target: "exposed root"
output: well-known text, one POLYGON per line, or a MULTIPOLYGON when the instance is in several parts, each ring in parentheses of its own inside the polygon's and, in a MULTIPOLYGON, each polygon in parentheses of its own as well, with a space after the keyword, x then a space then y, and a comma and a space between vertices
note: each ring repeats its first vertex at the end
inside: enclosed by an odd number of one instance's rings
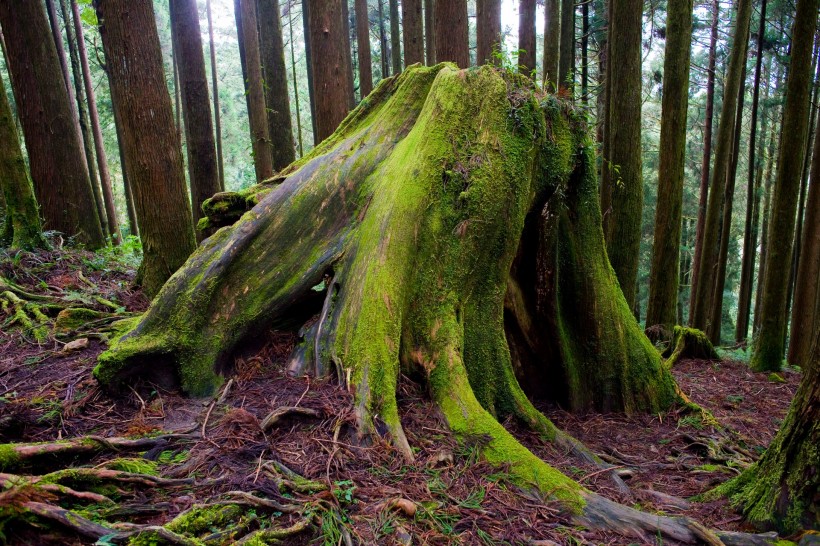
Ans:
POLYGON ((309 519, 304 519, 286 528, 276 529, 266 529, 257 531, 246 536, 236 543, 240 545, 247 544, 266 544, 303 533, 310 529, 311 523, 309 519))
POLYGON ((315 409, 300 407, 293 407, 287 406, 275 409, 264 418, 260 426, 264 432, 268 432, 281 421, 289 417, 298 416, 317 418, 322 418, 322 413, 315 409))

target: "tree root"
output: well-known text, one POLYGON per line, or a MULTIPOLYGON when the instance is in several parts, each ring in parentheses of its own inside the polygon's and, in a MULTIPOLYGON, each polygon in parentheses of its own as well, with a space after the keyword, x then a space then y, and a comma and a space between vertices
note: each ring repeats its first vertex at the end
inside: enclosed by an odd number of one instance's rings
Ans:
POLYGON ((265 417, 261 423, 260 426, 264 432, 268 432, 281 421, 288 417, 299 416, 318 418, 322 418, 322 413, 317 410, 309 408, 284 406, 274 410, 265 417))

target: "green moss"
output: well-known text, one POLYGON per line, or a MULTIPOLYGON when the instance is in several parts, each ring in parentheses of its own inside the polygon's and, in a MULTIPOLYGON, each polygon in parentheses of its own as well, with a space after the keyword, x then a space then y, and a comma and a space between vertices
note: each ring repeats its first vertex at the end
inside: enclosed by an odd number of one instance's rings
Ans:
POLYGON ((675 363, 682 358, 706 359, 711 360, 719 360, 720 358, 713 345, 704 332, 694 328, 684 327, 676 325, 673 331, 672 341, 663 355, 667 359, 665 363, 667 368, 673 367, 675 363))
POLYGON ((777 373, 773 372, 768 375, 768 379, 770 382, 777 383, 786 383, 786 381, 783 377, 783 376, 777 373))
POLYGON ((179 515, 166 525, 166 528, 173 532, 194 536, 204 532, 208 531, 213 527, 220 528, 225 526, 237 519, 245 512, 241 506, 233 504, 210 505, 212 506, 197 505, 179 515))
POLYGON ((13 444, 0 444, 0 469, 6 470, 14 467, 19 464, 20 458, 15 449, 13 444))
POLYGON ((134 458, 118 458, 106 462, 101 465, 104 468, 138 474, 145 474, 154 476, 158 475, 157 463, 146 459, 134 458))
POLYGON ((102 312, 84 308, 68 308, 61 311, 57 316, 54 323, 54 330, 58 333, 66 333, 75 331, 81 328, 90 322, 112 316, 110 313, 102 312))

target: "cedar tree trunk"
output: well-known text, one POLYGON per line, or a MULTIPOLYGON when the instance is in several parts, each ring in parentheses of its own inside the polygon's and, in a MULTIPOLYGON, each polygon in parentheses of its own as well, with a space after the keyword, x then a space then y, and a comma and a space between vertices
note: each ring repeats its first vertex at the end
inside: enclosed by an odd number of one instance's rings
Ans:
POLYGON ((426 65, 430 66, 436 64, 435 53, 434 9, 434 0, 424 0, 424 21, 425 51, 426 65))
MULTIPOLYGON (((558 79, 559 88, 569 89, 571 95, 574 91, 574 78, 575 48, 575 5, 574 0, 561 0, 561 25, 558 79)), ((610 25, 612 20, 611 16, 612 4, 623 0, 609 0, 610 4, 610 25)), ((643 11, 641 6, 638 11, 643 11)), ((610 33, 610 40, 613 38, 610 33)))
POLYGON ((126 171, 135 202, 144 256, 140 271, 142 285, 149 296, 155 295, 164 282, 183 264, 195 247, 191 212, 185 182, 180 144, 174 129, 174 115, 165 80, 162 58, 152 2, 148 0, 95 0, 94 4, 100 23, 100 31, 108 67, 112 101, 120 124, 126 171))
POLYGON ((393 74, 399 74, 402 70, 401 39, 398 0, 389 0, 390 39, 391 41, 391 61, 393 74))
POLYGON ((559 58, 560 50, 560 0, 545 0, 545 16, 544 39, 543 68, 543 80, 545 87, 549 81, 557 88, 559 58))
POLYGON ((30 163, 31 175, 38 203, 45 221, 44 228, 73 236, 93 250, 105 245, 105 241, 95 203, 80 135, 77 130, 63 78, 54 42, 51 36, 45 8, 41 2, 18 2, 10 0, 0 0, 0 19, 7 47, 7 60, 30 163))
POLYGON ((519 51, 518 60, 519 69, 525 74, 529 76, 533 74, 536 69, 536 0, 519 0, 519 12, 518 47, 519 51))
POLYGON ((423 29, 422 0, 403 0, 401 4, 402 12, 402 23, 404 54, 404 63, 406 67, 416 63, 424 64, 424 44, 423 29))
POLYGON ((367 96, 373 91, 372 62, 372 58, 370 40, 370 28, 368 0, 355 0, 355 7, 357 49, 360 91, 360 95, 363 100, 367 96))
POLYGON ((452 61, 462 68, 467 68, 470 64, 468 28, 468 13, 466 0, 439 0, 434 2, 435 50, 436 62, 452 61))
POLYGON ((500 53, 501 27, 501 23, 500 0, 477 0, 476 4, 477 60, 478 65, 489 63, 498 65, 500 60, 493 54, 500 53))

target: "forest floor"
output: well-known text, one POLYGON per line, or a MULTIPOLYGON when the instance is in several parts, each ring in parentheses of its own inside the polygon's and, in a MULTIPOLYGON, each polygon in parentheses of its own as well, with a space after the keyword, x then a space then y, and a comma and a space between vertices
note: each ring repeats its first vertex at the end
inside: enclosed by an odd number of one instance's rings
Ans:
MULTIPOLYGON (((410 465, 387 445, 356 446, 341 432, 353 419, 352 397, 334 382, 288 377, 283 368, 297 338, 292 334, 273 331, 236 361, 236 373, 214 399, 194 400, 143 383, 116 397, 100 390, 91 374, 97 356, 105 347, 104 334, 86 333, 87 346, 67 351, 65 338, 36 343, 24 331, 4 326, 0 335, 0 442, 44 442, 85 436, 134 438, 172 433, 179 434, 143 453, 129 455, 151 461, 161 477, 195 479, 162 487, 135 484, 127 490, 115 489, 116 507, 80 506, 74 508, 92 520, 163 524, 197 503, 211 503, 231 491, 257 492, 284 502, 290 499, 331 508, 315 521, 322 528, 287 539, 284 543, 337 545, 346 542, 376 544, 673 544, 650 536, 627 537, 579 529, 560 516, 556 507, 511 485, 503 468, 493 468, 477 459, 475 446, 456 443, 419 383, 403 375, 400 382, 402 424, 417 458, 410 465), (326 486, 323 490, 282 494, 270 460, 326 486), (271 411, 284 406, 315 410, 291 413, 264 432, 260 424, 271 411)), ((752 373, 744 362, 684 360, 672 370, 683 392, 715 416, 722 432, 697 415, 678 407, 659 415, 572 415, 546 403, 541 408, 554 422, 629 475, 630 498, 616 492, 607 473, 583 465, 513 422, 504 424, 535 453, 596 492, 647 511, 686 515, 721 530, 745 530, 740 517, 725 501, 699 503, 690 499, 734 475, 763 451, 776 433, 798 384, 800 374, 789 370, 776 377, 752 373)), ((129 262, 86 252, 55 251, 0 257, 0 275, 33 293, 45 293, 95 308, 97 294, 131 312, 143 311, 149 302, 131 286, 134 272, 129 262)), ((0 540, 13 544, 94 544, 90 540, 39 520, 14 518, 6 482, 0 496, 0 540)), ((115 450, 102 449, 72 456, 43 457, 25 471, 37 474, 71 465, 100 468, 126 465, 115 450)), ((272 520, 252 510, 242 518, 245 533, 272 520)), ((276 527, 295 524, 296 515, 273 512, 276 527)), ((211 536, 212 543, 229 543, 242 534, 237 526, 235 535, 211 536)), ((7 320, 0 310, 0 324, 7 320)))

